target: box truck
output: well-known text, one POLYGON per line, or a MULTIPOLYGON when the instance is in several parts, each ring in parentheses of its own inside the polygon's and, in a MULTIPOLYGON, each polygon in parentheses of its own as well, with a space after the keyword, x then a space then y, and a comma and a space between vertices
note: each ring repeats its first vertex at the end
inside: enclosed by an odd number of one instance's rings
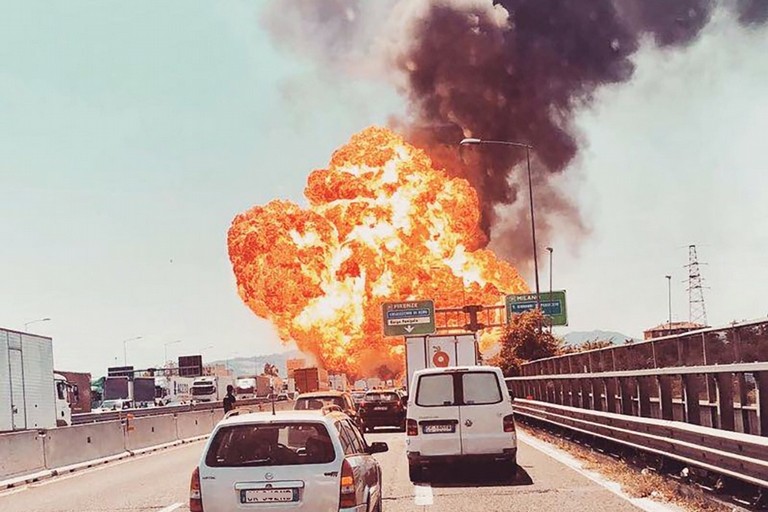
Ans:
POLYGON ((479 364, 479 351, 477 334, 469 333, 432 335, 418 336, 405 336, 407 386, 410 390, 413 375, 415 371, 426 368, 457 366, 469 366, 479 364))
POLYGON ((228 385, 235 385, 235 380, 233 377, 221 376, 203 376, 195 379, 193 383, 191 392, 193 401, 204 402, 214 402, 223 400, 227 393, 226 389, 228 385))
POLYGON ((71 424, 71 411, 68 401, 71 387, 63 375, 54 375, 53 363, 52 338, 6 329, 0 329, 0 431, 52 428, 71 424))
POLYGON ((293 375, 297 392, 304 393, 318 391, 326 391, 330 389, 328 372, 321 368, 313 367, 311 368, 303 368, 295 369, 293 375))

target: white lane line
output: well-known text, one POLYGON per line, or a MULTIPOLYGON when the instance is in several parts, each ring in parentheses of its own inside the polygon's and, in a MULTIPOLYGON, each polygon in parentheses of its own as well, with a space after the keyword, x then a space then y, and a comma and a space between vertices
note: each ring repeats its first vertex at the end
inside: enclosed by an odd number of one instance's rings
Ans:
POLYGON ((575 457, 564 451, 526 433, 518 430, 517 435, 518 440, 523 442, 561 463, 604 488, 616 495, 628 501, 633 505, 646 512, 685 512, 681 508, 671 504, 663 503, 646 498, 636 498, 632 497, 623 491, 620 484, 609 480, 605 477, 596 472, 584 469, 582 462, 575 457))
POLYGON ((170 505, 158 511, 159 512, 172 512, 176 510, 182 506, 182 503, 177 503, 170 505))
POLYGON ((433 496, 432 487, 427 484, 418 484, 414 486, 414 499, 415 505, 433 505, 433 496))

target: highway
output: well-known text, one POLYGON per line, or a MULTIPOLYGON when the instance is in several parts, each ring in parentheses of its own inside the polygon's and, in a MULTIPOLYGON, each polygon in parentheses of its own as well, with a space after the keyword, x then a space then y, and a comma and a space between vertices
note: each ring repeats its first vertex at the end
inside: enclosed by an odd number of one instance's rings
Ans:
MULTIPOLYGON (((428 484, 414 486, 409 480, 405 455, 405 434, 395 432, 366 434, 368 441, 383 441, 389 443, 390 451, 376 456, 381 462, 384 475, 384 512, 430 511, 467 511, 472 510, 495 511, 603 511, 618 512, 640 510, 629 502, 524 442, 519 443, 519 470, 515 480, 499 480, 492 470, 474 467, 461 471, 450 470, 433 473, 428 484)), ((189 476, 200 455, 204 442, 197 442, 28 485, 0 493, 0 509, 4 512, 56 512, 147 511, 166 512, 187 510, 189 476)))

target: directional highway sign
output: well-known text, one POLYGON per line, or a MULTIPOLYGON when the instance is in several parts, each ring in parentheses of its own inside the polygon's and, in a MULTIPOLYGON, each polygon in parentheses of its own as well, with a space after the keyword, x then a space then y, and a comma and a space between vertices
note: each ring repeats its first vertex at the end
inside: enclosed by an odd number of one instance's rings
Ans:
POLYGON ((382 303, 384 336, 423 335, 434 334, 436 330, 435 322, 434 303, 432 300, 389 303, 382 303))
MULTIPOLYGON (((562 291, 545 292, 540 294, 540 302, 542 311, 544 315, 550 317, 552 325, 561 326, 567 325, 566 297, 566 293, 563 289, 562 291)), ((511 319, 512 315, 522 313, 536 308, 536 293, 527 294, 507 295, 506 298, 507 320, 511 319)))

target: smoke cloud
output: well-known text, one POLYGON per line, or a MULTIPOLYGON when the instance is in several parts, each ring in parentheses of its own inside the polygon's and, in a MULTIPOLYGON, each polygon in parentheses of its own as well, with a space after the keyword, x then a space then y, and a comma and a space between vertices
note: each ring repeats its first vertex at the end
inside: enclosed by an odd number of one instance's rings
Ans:
POLYGON ((479 193, 483 210, 481 223, 488 243, 493 235, 495 249, 517 265, 524 266, 531 260, 527 208, 519 207, 527 197, 524 149, 488 146, 460 150, 456 143, 463 137, 517 141, 533 144, 532 161, 536 200, 537 230, 542 242, 564 218, 577 233, 587 232, 576 205, 558 186, 556 177, 567 169, 577 155, 580 143, 571 122, 577 110, 591 105, 600 87, 628 82, 635 72, 632 57, 645 38, 662 47, 680 47, 694 42, 719 6, 732 10, 739 23, 752 30, 768 21, 768 3, 764 0, 732 0, 721 3, 710 0, 597 0, 586 2, 578 0, 405 0, 390 3, 337 0, 325 2, 275 2, 265 15, 264 22, 280 44, 319 60, 334 72, 354 74, 360 69, 370 69, 373 60, 380 71, 396 70, 394 82, 408 102, 408 117, 392 123, 451 173, 467 178, 479 193))

